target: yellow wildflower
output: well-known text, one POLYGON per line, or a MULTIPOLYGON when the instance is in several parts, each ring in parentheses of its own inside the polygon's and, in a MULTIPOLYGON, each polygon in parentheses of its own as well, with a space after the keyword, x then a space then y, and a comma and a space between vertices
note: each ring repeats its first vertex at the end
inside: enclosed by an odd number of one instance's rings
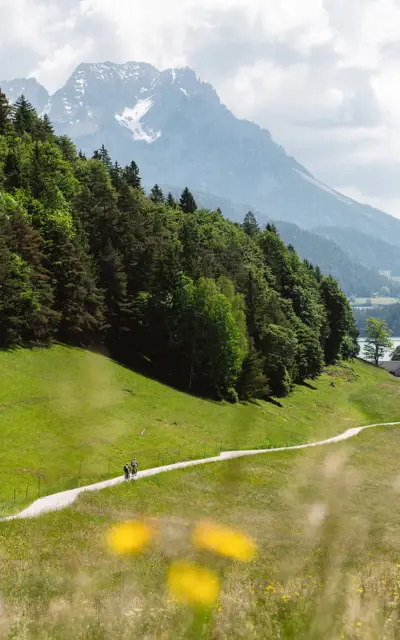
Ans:
POLYGON ((364 589, 363 588, 359 588, 358 591, 358 593, 362 594, 363 592, 364 594, 364 589))
POLYGON ((357 622, 356 625, 356 627, 361 627, 362 625, 362 623, 361 622, 357 622))
POLYGON ((268 585, 266 588, 267 591, 274 592, 276 591, 275 587, 272 585, 268 585))
POLYGON ((193 534, 193 544, 198 548, 210 550, 221 555, 227 556, 243 562, 248 562, 254 557, 256 549, 254 541, 248 536, 228 528, 211 523, 204 522, 198 524, 193 534))
POLYGON ((170 567, 168 575, 168 587, 171 594, 179 601, 194 604, 207 605, 211 605, 219 598, 220 588, 218 578, 214 573, 207 569, 182 562, 178 562, 170 567))
POLYGON ((135 554, 141 552, 151 539, 153 534, 152 530, 146 523, 137 521, 138 522, 128 522, 112 527, 109 532, 107 539, 108 545, 116 554, 135 554))

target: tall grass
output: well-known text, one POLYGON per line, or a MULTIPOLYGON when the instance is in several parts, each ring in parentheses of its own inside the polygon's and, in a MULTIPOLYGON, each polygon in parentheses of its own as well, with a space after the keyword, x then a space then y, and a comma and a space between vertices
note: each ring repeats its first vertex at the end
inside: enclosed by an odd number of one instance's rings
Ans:
POLYGON ((395 427, 367 431, 353 441, 317 450, 274 454, 177 472, 82 497, 73 509, 29 521, 3 523, 0 528, 0 590, 3 606, 1 634, 13 638, 107 638, 139 636, 145 638, 196 638, 351 639, 395 640, 400 634, 400 513, 398 506, 400 479, 397 451, 400 445, 400 429, 395 427), (175 601, 167 586, 167 569, 179 560, 213 571, 221 583, 221 595, 209 608, 201 609, 175 601), (250 536, 257 545, 257 555, 249 562, 239 562, 223 554, 199 549, 193 543, 192 531, 204 518, 250 536), (156 533, 141 555, 113 555, 105 542, 111 526, 129 520, 150 522, 156 533))

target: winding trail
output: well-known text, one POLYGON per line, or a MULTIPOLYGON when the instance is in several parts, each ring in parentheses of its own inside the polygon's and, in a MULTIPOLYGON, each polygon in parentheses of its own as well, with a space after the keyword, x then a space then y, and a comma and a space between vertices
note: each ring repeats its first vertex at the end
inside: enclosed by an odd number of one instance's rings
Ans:
MULTIPOLYGON (((214 457, 177 463, 153 468, 138 472, 135 481, 170 471, 179 469, 248 456, 278 452, 298 450, 338 443, 351 439, 367 429, 378 427, 387 427, 400 425, 400 422, 374 424, 361 427, 352 428, 341 434, 318 442, 286 447, 224 452, 214 457)), ((120 484, 126 481, 124 476, 113 479, 43 497, 37 500, 26 509, 15 515, 2 518, 2 520, 9 520, 33 518, 43 514, 63 509, 71 505, 81 493, 100 490, 120 484)))

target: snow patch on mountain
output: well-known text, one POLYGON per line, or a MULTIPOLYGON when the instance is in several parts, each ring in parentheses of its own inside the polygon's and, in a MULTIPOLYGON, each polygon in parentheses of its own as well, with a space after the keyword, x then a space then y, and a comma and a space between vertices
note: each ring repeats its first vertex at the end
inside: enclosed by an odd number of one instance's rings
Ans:
POLYGON ((49 98, 49 100, 44 108, 39 113, 39 117, 43 119, 44 115, 48 115, 50 113, 51 109, 51 101, 49 98))
POLYGON ((146 130, 140 120, 149 112, 153 105, 153 102, 151 98, 139 100, 133 108, 126 107, 121 113, 115 115, 116 120, 120 123, 120 125, 125 127, 132 131, 134 140, 143 141, 150 144, 156 140, 161 136, 161 131, 155 132, 149 128, 146 130))
POLYGON ((87 82, 86 82, 85 78, 81 77, 79 78, 77 78, 75 84, 76 84, 75 89, 78 94, 84 94, 87 86, 87 82))
POLYGON ((303 179, 317 187, 322 190, 334 196, 339 200, 344 203, 348 205, 353 205, 353 202, 347 197, 342 195, 333 189, 315 179, 308 175, 297 169, 294 169, 303 179))

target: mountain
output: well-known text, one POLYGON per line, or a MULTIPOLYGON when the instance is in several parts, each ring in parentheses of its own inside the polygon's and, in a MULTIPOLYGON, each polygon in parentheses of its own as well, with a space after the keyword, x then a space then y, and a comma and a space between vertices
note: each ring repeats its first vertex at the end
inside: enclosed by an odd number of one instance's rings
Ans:
POLYGON ((10 81, 4 81, 0 83, 2 89, 12 103, 15 102, 20 95, 25 95, 30 101, 38 112, 40 115, 50 109, 50 97, 48 91, 39 83, 33 78, 23 78, 10 81))
POLYGON ((379 274, 378 269, 373 269, 354 259, 350 253, 333 241, 310 231, 301 229, 297 226, 291 223, 277 221, 275 224, 280 236, 285 243, 293 245, 300 257, 309 260, 313 265, 318 265, 324 274, 330 274, 339 281, 342 289, 349 296, 367 297, 368 298, 383 287, 388 287, 391 295, 398 295, 400 291, 399 283, 391 281, 386 277, 379 274))
POLYGON ((272 139, 271 134, 254 123, 236 118, 221 101, 211 85, 200 80, 192 69, 186 68, 160 71, 150 64, 130 62, 125 64, 106 62, 102 64, 81 64, 61 89, 51 96, 33 79, 2 82, 3 89, 13 101, 22 91, 39 111, 48 113, 58 133, 70 136, 83 151, 90 154, 104 142, 113 158, 124 164, 133 159, 138 163, 145 184, 154 184, 162 178, 165 183, 180 187, 187 185, 193 190, 236 202, 249 203, 269 218, 284 220, 308 229, 319 227, 349 227, 400 246, 400 220, 342 195, 319 181, 272 139))
POLYGON ((393 276, 400 276, 400 248, 389 243, 347 227, 329 227, 325 228, 315 229, 318 233, 336 243, 351 256, 353 260, 357 261, 378 271, 390 271, 393 276))

